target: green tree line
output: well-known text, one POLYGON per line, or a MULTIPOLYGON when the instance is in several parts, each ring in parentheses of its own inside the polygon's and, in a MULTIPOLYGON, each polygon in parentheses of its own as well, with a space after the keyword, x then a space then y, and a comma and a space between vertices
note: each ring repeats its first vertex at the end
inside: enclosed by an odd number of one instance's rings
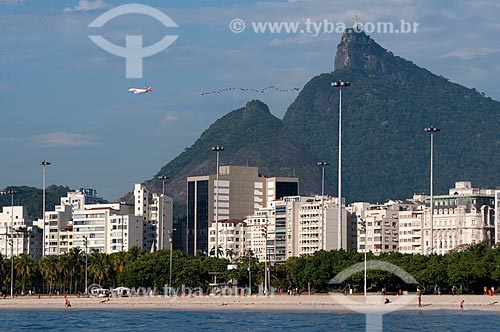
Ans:
MULTIPOLYGON (((85 262, 87 258, 88 285, 97 284, 106 288, 123 286, 131 288, 148 287, 161 291, 169 282, 170 251, 162 250, 151 253, 145 253, 135 246, 128 251, 108 254, 92 251, 86 256, 81 248, 75 247, 66 254, 58 256, 46 256, 38 261, 33 261, 29 255, 22 254, 14 258, 14 294, 25 294, 31 291, 35 293, 85 293, 85 262)), ((387 262, 395 265, 412 275, 428 293, 436 293, 438 289, 446 293, 454 286, 462 293, 482 293, 484 287, 498 287, 500 283, 500 248, 491 248, 486 242, 472 246, 465 246, 460 249, 444 255, 415 255, 396 253, 383 254, 376 256, 368 252, 367 259, 387 262)), ((333 251, 318 251, 314 255, 289 258, 284 264, 270 264, 271 285, 276 291, 281 288, 285 292, 289 289, 298 288, 301 293, 309 289, 313 292, 344 291, 351 288, 356 292, 363 292, 363 271, 353 275, 341 285, 334 285, 329 282, 341 271, 364 260, 364 255, 353 251, 333 251)), ((192 289, 198 287, 208 291, 216 273, 218 284, 234 285, 247 288, 251 277, 253 293, 258 290, 264 279, 264 263, 251 256, 241 257, 233 261, 201 255, 191 256, 176 250, 172 252, 172 287, 179 290, 184 286, 192 289), (227 270, 227 264, 234 264, 238 268, 227 270)), ((369 292, 377 292, 385 288, 388 292, 400 290, 414 291, 416 285, 408 285, 391 273, 383 271, 369 270, 367 274, 367 286, 369 292)), ((2 258, 0 262, 0 279, 4 293, 10 294, 11 260, 2 258)))

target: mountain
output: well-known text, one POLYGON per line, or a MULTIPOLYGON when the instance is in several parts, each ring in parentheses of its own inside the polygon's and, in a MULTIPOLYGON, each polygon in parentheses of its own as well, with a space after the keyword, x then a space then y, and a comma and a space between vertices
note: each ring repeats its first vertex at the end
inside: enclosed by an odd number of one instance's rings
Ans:
MULTIPOLYGON (((43 194, 43 190, 34 187, 22 186, 10 186, 3 189, 6 191, 16 191, 13 198, 15 206, 21 205, 27 208, 29 218, 35 220, 42 217, 43 194)), ((55 206, 56 205, 60 204, 60 198, 66 196, 68 191, 71 191, 69 187, 55 185, 51 185, 46 188, 46 211, 53 211, 55 206)), ((4 206, 11 206, 11 194, 0 195, 0 209, 4 206)))
POLYGON ((247 103, 245 107, 232 111, 219 119, 208 128, 194 144, 166 165, 150 180, 146 182, 146 186, 157 191, 161 191, 161 182, 156 178, 160 175, 166 175, 172 179, 165 185, 166 193, 172 196, 177 202, 184 203, 186 198, 186 177, 191 176, 212 174, 216 173, 216 154, 210 149, 216 145, 224 146, 224 150, 220 154, 220 165, 239 165, 258 166, 261 174, 265 176, 296 176, 300 178, 301 192, 307 192, 318 191, 320 187, 319 181, 321 174, 315 165, 316 159, 309 151, 286 127, 281 120, 272 115, 267 106, 262 101, 254 100, 247 103))
POLYGON ((339 91, 331 86, 331 82, 342 79, 352 84, 343 90, 343 162, 343 194, 348 202, 357 201, 381 202, 391 198, 409 198, 414 192, 427 193, 429 187, 430 137, 423 129, 432 125, 442 130, 434 136, 434 193, 443 194, 458 180, 471 180, 475 187, 494 187, 500 184, 500 103, 476 91, 452 82, 389 52, 364 33, 347 29, 337 47, 334 72, 321 74, 311 79, 288 109, 282 121, 271 114, 267 106, 259 101, 251 101, 243 108, 230 112, 211 125, 194 144, 162 168, 155 177, 145 183, 157 192, 161 190, 161 183, 157 179, 157 175, 167 175, 173 179, 166 186, 166 191, 178 203, 184 203, 186 198, 186 176, 215 173, 216 161, 212 146, 221 145, 226 148, 221 154, 221 164, 258 166, 265 176, 296 176, 300 178, 301 194, 320 192, 320 171, 315 163, 321 159, 333 163, 326 173, 325 192, 337 195, 338 119, 339 91))
MULTIPOLYGON (((330 86, 331 82, 339 80, 349 81, 352 86, 343 89, 342 139, 343 143, 343 193, 349 201, 384 201, 390 198, 403 198, 411 196, 413 192, 428 192, 429 183, 430 139, 423 129, 432 125, 442 130, 434 136, 434 194, 444 194, 455 181, 470 179, 476 187, 494 187, 500 184, 500 103, 485 96, 474 89, 469 89, 419 67, 411 62, 396 56, 379 45, 363 32, 358 33, 350 29, 345 32, 337 48, 334 72, 318 75, 310 80, 286 112, 283 121, 298 139, 315 155, 317 160, 330 160, 337 168, 338 144, 338 112, 339 90, 330 86)), ((326 181, 336 185, 336 175, 329 171, 326 181)), ((336 192, 334 186, 327 186, 326 190, 332 194, 336 192)))

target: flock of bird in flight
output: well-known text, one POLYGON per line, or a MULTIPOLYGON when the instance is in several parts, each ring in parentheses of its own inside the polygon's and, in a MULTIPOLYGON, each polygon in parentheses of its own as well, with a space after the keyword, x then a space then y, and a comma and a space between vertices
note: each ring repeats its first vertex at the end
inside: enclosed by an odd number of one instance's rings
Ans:
POLYGON ((263 93, 267 91, 265 90, 275 90, 279 92, 295 92, 300 91, 300 88, 296 88, 282 89, 277 87, 273 85, 260 89, 248 88, 238 87, 240 88, 232 87, 222 89, 209 91, 201 93, 202 96, 207 95, 218 94, 229 91, 238 90, 242 92, 246 92, 249 91, 257 93, 263 93))

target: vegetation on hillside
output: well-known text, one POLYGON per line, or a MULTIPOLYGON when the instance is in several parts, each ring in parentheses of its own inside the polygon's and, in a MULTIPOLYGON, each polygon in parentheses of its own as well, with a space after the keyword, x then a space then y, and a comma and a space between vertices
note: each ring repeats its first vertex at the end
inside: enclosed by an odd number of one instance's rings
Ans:
POLYGON ((220 165, 256 166, 264 176, 296 176, 301 178, 301 190, 310 191, 314 188, 319 189, 320 172, 316 164, 316 160, 296 137, 283 125, 282 121, 271 114, 267 106, 260 101, 255 100, 247 103, 245 107, 232 111, 219 119, 208 128, 194 144, 162 168, 155 177, 146 183, 150 187, 154 187, 157 191, 161 186, 161 182, 156 179, 158 175, 167 175, 172 179, 166 186, 166 192, 173 197, 175 201, 185 202, 186 194, 186 176, 213 174, 216 170, 216 160, 215 153, 210 149, 216 145, 224 146, 224 150, 220 155, 220 165))
MULTIPOLYGON (((35 220, 42 217, 43 194, 43 190, 37 188, 25 186, 10 186, 3 189, 6 191, 15 191, 14 198, 14 206, 21 205, 27 209, 29 218, 35 220)), ((68 191, 71 191, 69 187, 55 185, 51 185, 46 188, 46 211, 53 211, 55 206, 60 204, 60 198, 66 196, 68 191)), ((0 195, 0 208, 4 206, 11 206, 11 194, 0 195)))
MULTIPOLYGON (((427 193, 429 185, 430 139, 423 129, 431 125, 441 128, 441 132, 435 134, 434 147, 435 176, 434 193, 446 193, 455 181, 470 180, 478 187, 494 187, 499 185, 500 168, 496 166, 500 161, 500 103, 484 96, 476 91, 451 82, 388 52, 363 34, 358 34, 353 38, 344 38, 337 51, 338 63, 348 62, 331 73, 319 75, 310 80, 287 111, 283 121, 290 129, 314 154, 318 160, 337 160, 338 150, 338 115, 339 91, 330 86, 331 82, 342 79, 351 82, 351 87, 343 89, 343 192, 349 201, 383 202, 391 198, 403 199, 411 196, 414 192, 427 193), (348 57, 348 61, 341 56, 348 57)), ((336 174, 328 171, 326 191, 335 195, 336 174)))

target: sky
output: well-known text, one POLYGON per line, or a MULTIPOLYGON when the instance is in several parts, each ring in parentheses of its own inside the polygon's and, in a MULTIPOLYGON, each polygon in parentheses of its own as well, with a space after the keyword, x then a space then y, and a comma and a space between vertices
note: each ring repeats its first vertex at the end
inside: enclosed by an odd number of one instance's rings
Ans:
POLYGON ((244 106, 247 101, 258 98, 267 104, 274 115, 281 118, 297 95, 296 91, 283 92, 271 89, 264 92, 240 91, 239 87, 260 90, 269 85, 283 89, 302 88, 313 76, 331 71, 336 48, 341 36, 341 27, 353 27, 355 14, 367 29, 389 21, 397 30, 403 20, 417 27, 408 33, 391 33, 375 30, 367 33, 377 42, 395 54, 450 80, 482 92, 496 100, 500 100, 499 80, 500 76, 500 2, 493 0, 464 1, 402 0, 358 1, 291 0, 287 1, 216 0, 138 1, 91 0, 0 0, 0 188, 12 185, 42 186, 42 170, 38 162, 45 159, 52 163, 47 170, 47 184, 94 188, 104 199, 115 200, 141 182, 152 177, 163 166, 192 144, 210 124, 230 111, 244 106), (142 35, 144 47, 155 44, 166 36, 178 36, 172 44, 155 54, 142 59, 142 78, 127 77, 125 58, 101 49, 88 35, 100 35, 113 44, 124 48, 127 35, 142 35), (176 26, 141 13, 130 13, 109 19, 102 27, 88 27, 94 20, 108 11, 130 3, 142 4, 158 10, 170 18, 176 26), (282 33, 255 30, 267 22, 282 25, 282 33), (152 93, 133 95, 128 88, 153 86, 152 93), (296 32, 283 30, 284 24, 297 25, 296 32), (204 93, 232 87, 238 88, 214 94, 204 93))

